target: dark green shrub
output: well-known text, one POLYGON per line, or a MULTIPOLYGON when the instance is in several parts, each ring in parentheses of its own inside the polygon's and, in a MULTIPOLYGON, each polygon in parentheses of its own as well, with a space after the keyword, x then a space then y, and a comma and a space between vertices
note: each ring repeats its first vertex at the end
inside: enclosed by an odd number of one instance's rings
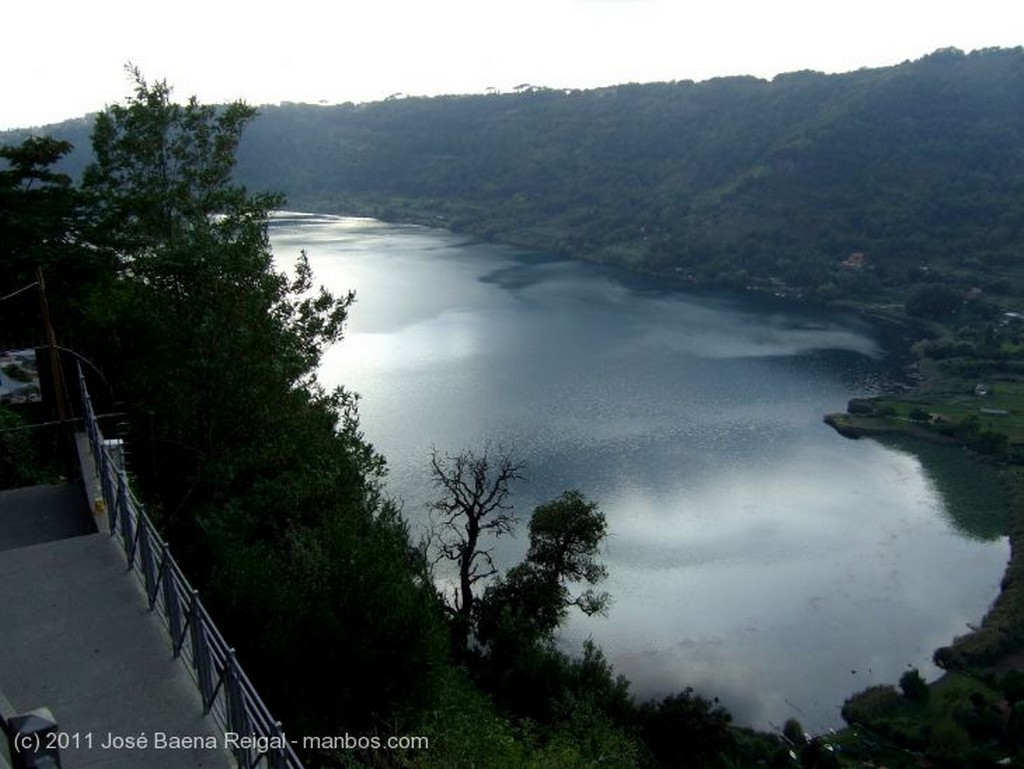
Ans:
POLYGON ((949 717, 935 725, 932 731, 928 754, 944 764, 955 765, 962 765, 971 748, 971 740, 966 730, 949 717))
POLYGON ((1024 671, 1014 670, 1003 675, 999 682, 999 686, 1007 700, 1010 704, 1014 704, 1024 702, 1024 671))
POLYGON ((900 696, 895 687, 888 685, 878 685, 869 687, 847 699, 842 708, 841 715, 848 724, 869 724, 876 719, 886 716, 899 706, 900 696))
POLYGON ((908 413, 909 419, 919 422, 925 422, 930 421, 931 415, 927 410, 920 407, 916 407, 908 413))
POLYGON ((639 708, 640 735, 661 766, 711 767, 721 765, 722 759, 732 748, 734 740, 730 727, 731 715, 721 706, 696 694, 690 687, 677 694, 669 696, 659 702, 649 702, 639 708))
POLYGON ((904 696, 910 701, 923 704, 927 702, 929 697, 930 691, 927 684, 916 668, 907 671, 902 675, 899 682, 900 688, 904 696))

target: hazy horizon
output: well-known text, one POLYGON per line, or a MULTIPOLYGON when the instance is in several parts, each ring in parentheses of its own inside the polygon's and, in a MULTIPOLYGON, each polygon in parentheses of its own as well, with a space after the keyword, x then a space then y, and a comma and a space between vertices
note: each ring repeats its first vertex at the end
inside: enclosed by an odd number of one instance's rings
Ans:
MULTIPOLYGON (((969 5, 951 2, 893 4, 867 0, 849 8, 824 7, 808 0, 784 0, 770 5, 746 0, 686 5, 668 0, 499 0, 484 4, 461 0, 439 0, 429 5, 403 0, 321 7, 308 0, 294 0, 285 12, 261 11, 229 1, 213 4, 184 0, 172 11, 108 0, 87 5, 57 0, 48 6, 44 37, 14 34, 0 53, 0 63, 7 75, 0 87, 0 130, 38 127, 87 115, 124 99, 132 90, 123 66, 133 62, 149 80, 167 80, 180 100, 195 94, 202 102, 218 103, 241 99, 251 104, 374 102, 395 94, 418 96, 481 94, 491 89, 507 92, 522 84, 551 88, 586 89, 630 83, 681 81, 745 75, 768 79, 782 73, 805 70, 833 73, 895 65, 950 46, 968 51, 991 47, 1015 47, 1024 42, 1024 5, 982 0, 969 5)), ((9 30, 38 29, 39 13, 25 4, 7 9, 9 30)))

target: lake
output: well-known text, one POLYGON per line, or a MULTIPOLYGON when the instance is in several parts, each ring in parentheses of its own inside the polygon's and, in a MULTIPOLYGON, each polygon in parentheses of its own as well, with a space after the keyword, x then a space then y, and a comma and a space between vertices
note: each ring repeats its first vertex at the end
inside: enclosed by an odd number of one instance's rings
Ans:
POLYGON ((845 697, 873 683, 895 683, 909 666, 932 678, 931 652, 980 620, 996 595, 1009 553, 1007 539, 960 525, 927 467, 913 453, 869 440, 844 440, 821 422, 824 412, 843 410, 848 398, 873 393, 892 364, 877 330, 853 315, 760 295, 686 291, 607 268, 470 240, 445 231, 368 220, 279 213, 271 224, 271 242, 283 267, 305 248, 318 281, 336 292, 357 291, 345 338, 322 361, 320 381, 359 392, 362 431, 389 462, 388 492, 401 500, 415 535, 433 493, 429 483, 429 453, 505 447, 526 464, 526 478, 513 489, 522 535, 495 543, 500 564, 513 565, 525 551, 529 511, 569 488, 578 488, 605 511, 610 530, 603 556, 613 601, 607 617, 572 617, 560 639, 571 650, 591 636, 642 700, 690 687, 727 705, 738 723, 769 729, 794 716, 814 732, 841 725, 839 709, 845 697))

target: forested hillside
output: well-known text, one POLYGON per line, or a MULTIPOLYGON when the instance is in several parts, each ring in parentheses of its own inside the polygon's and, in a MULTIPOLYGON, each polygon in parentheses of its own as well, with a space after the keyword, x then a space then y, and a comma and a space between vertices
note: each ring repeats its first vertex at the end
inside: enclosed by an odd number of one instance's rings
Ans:
POLYGON ((732 282, 771 278, 828 296, 914 279, 908 271, 970 272, 989 280, 989 291, 1010 288, 998 279, 1015 257, 1024 222, 1024 50, 945 51, 900 66, 835 75, 799 71, 767 81, 750 78, 638 85, 570 92, 525 88, 515 94, 388 101, 369 105, 326 107, 295 105, 265 108, 240 149, 240 174, 252 187, 284 189, 293 207, 435 223, 496 240, 523 243, 584 258, 732 282), (853 252, 863 253, 869 269, 847 270, 839 265, 853 252))
MULTIPOLYGON (((515 94, 396 99, 371 104, 330 106, 292 104, 262 107, 239 149, 238 179, 251 188, 282 191, 292 208, 430 223, 490 239, 533 246, 587 259, 741 285, 768 280, 827 298, 940 279, 968 279, 997 294, 1017 294, 1016 246, 1024 227, 1024 52, 1021 48, 961 52, 951 48, 899 66, 834 75, 798 71, 767 81, 750 77, 620 86, 583 92, 525 87, 515 94), (851 253, 863 253, 865 270, 841 266, 851 253)), ((74 177, 85 165, 91 121, 77 119, 46 130, 78 148, 64 166, 74 177)), ((20 132, 9 132, 4 141, 20 140, 20 132)))
MULTIPOLYGON (((896 66, 835 75, 798 71, 767 81, 750 77, 620 86, 583 92, 524 87, 512 94, 395 99, 371 104, 330 106, 292 104, 262 107, 239 149, 238 178, 250 188, 280 190, 293 208, 436 224, 490 239, 523 244, 583 258, 739 285, 766 280, 827 298, 940 279, 968 279, 997 294, 1017 294, 1016 247, 1024 228, 1024 49, 948 50, 896 66), (841 264, 852 252, 865 255, 853 269, 841 264)), ((52 128, 51 133, 86 149, 90 123, 81 119, 52 128)), ((87 160, 81 151, 66 166, 73 176, 87 160)))

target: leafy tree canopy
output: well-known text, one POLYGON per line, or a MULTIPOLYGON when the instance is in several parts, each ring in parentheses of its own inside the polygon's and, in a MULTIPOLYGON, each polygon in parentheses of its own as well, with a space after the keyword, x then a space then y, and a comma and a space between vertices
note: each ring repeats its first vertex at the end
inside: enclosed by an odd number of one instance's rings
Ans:
POLYGON ((123 104, 111 106, 97 117, 93 138, 95 161, 84 175, 90 245, 114 267, 105 305, 91 317, 102 330, 99 353, 128 415, 132 471, 170 542, 260 688, 282 718, 307 733, 328 733, 341 724, 367 727, 403 716, 432 689, 432 672, 441 662, 447 649, 435 597, 411 549, 405 524, 382 492, 384 461, 360 434, 355 395, 341 389, 328 394, 316 383, 316 368, 325 347, 339 340, 353 295, 334 296, 316 287, 304 253, 288 275, 277 269, 266 231, 271 208, 282 199, 270 194, 251 195, 232 179, 238 140, 256 112, 242 103, 220 107, 174 102, 166 82, 148 83, 137 69, 129 68, 135 91, 123 104), (307 649, 317 661, 296 652, 307 649))

